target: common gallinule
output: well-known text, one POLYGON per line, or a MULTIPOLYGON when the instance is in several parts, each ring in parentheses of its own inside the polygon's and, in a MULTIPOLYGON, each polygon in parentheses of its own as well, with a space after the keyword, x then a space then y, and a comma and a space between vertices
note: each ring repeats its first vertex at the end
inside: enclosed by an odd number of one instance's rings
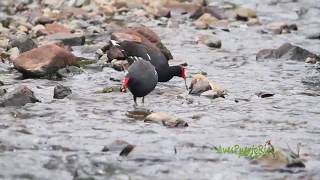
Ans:
POLYGON ((138 42, 132 41, 126 41, 118 42, 114 40, 111 40, 111 44, 118 47, 123 53, 125 57, 140 57, 145 60, 150 62, 155 68, 158 74, 158 82, 166 82, 173 78, 175 76, 181 77, 184 79, 186 88, 188 89, 186 83, 186 78, 185 67, 181 66, 169 66, 168 62, 166 58, 160 50, 151 47, 147 47, 147 46, 138 42))
POLYGON ((136 105, 137 103, 136 101, 137 97, 142 97, 142 101, 144 104, 144 96, 145 96, 151 92, 156 86, 158 81, 158 76, 156 71, 153 65, 149 62, 144 60, 138 59, 136 59, 131 65, 128 69, 128 72, 125 77, 123 81, 123 86, 126 90, 127 87, 133 95, 134 101, 136 105))

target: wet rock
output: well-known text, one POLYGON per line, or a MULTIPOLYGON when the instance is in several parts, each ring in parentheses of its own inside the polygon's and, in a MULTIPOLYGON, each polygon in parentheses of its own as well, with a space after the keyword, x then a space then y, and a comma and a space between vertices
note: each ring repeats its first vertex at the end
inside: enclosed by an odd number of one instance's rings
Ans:
POLYGON ((270 23, 266 26, 267 30, 268 31, 269 31, 274 34, 280 34, 289 33, 293 30, 296 31, 297 29, 297 25, 295 24, 288 25, 287 23, 283 22, 273 22, 271 23, 270 23))
POLYGON ((22 85, 23 86, 20 86, 14 90, 10 92, 5 94, 0 100, 0 107, 15 106, 23 106, 28 103, 33 103, 40 102, 34 95, 33 91, 31 90, 26 86, 22 85))
POLYGON ((7 90, 5 89, 0 88, 0 97, 4 96, 7 92, 7 90))
POLYGON ((60 24, 56 23, 51 23, 53 24, 47 24, 46 23, 45 28, 42 33, 44 34, 48 34, 63 33, 70 33, 71 31, 71 30, 60 24))
POLYGON ((69 65, 76 65, 77 63, 76 58, 73 54, 66 50, 58 46, 54 45, 46 45, 38 48, 33 49, 30 51, 25 52, 19 55, 13 62, 15 68, 22 73, 26 77, 41 77, 55 73, 59 69, 65 67, 69 65))
POLYGON ((9 45, 9 39, 5 37, 1 37, 0 35, 0 48, 7 49, 7 48, 9 45))
POLYGON ((38 37, 40 36, 47 35, 43 33, 43 31, 45 28, 46 27, 40 24, 37 25, 33 27, 32 26, 31 33, 32 37, 38 37))
POLYGON ((8 50, 8 54, 10 59, 10 61, 12 61, 18 57, 20 53, 19 49, 17 47, 13 47, 15 48, 12 48, 8 50))
POLYGON ((113 60, 111 63, 111 67, 116 70, 119 71, 127 70, 129 66, 129 64, 127 60, 113 60))
POLYGON ((145 6, 145 8, 146 12, 154 18, 157 19, 163 17, 170 18, 171 16, 171 10, 169 8, 161 7, 151 7, 145 6))
POLYGON ((161 124, 167 127, 187 127, 188 125, 188 123, 183 120, 172 116, 164 112, 156 112, 147 116, 144 121, 146 122, 150 122, 157 123, 161 124))
POLYGON ((38 47, 36 43, 30 38, 26 37, 18 37, 18 38, 11 40, 10 44, 12 48, 13 47, 17 47, 18 48, 20 53, 22 53, 38 47))
POLYGON ((83 73, 84 72, 81 68, 74 66, 67 66, 67 67, 59 69, 57 72, 57 75, 60 77, 65 77, 63 78, 71 77, 75 75, 78 75, 83 73))
POLYGON ((317 63, 317 59, 315 58, 308 57, 305 61, 305 63, 316 64, 317 63))
POLYGON ((209 91, 206 91, 200 94, 200 96, 202 96, 213 99, 221 97, 223 97, 224 99, 225 93, 224 91, 223 91, 207 90, 209 91))
POLYGON ((132 111, 128 111, 126 114, 127 117, 137 119, 143 119, 147 116, 152 113, 152 111, 148 109, 140 108, 138 108, 132 111))
POLYGON ((202 43, 209 47, 216 48, 221 48, 221 40, 214 36, 204 35, 200 37, 199 40, 202 43))
POLYGON ((316 55, 310 52, 309 51, 298 46, 293 45, 289 43, 286 43, 276 49, 265 49, 261 50, 257 53, 256 58, 257 60, 262 59, 288 59, 301 61, 305 61, 308 57, 313 58, 315 58, 318 62, 320 58, 316 55))
POLYGON ((320 37, 320 33, 315 33, 308 35, 307 38, 310 39, 318 39, 319 41, 320 37))
POLYGON ((60 84, 56 85, 58 86, 55 86, 54 90, 54 94, 53 98, 58 99, 62 99, 70 95, 71 93, 72 95, 72 90, 68 87, 64 86, 60 84))
POLYGON ((203 96, 205 96, 215 98, 220 97, 224 97, 226 94, 225 90, 219 89, 221 88, 212 82, 205 76, 201 74, 197 74, 193 76, 191 83, 189 87, 189 94, 198 95, 202 95, 202 93, 204 93, 203 96), (207 92, 208 91, 210 92, 207 92))
MULTIPOLYGON (((114 87, 106 87, 101 90, 96 91, 95 93, 110 93, 114 91, 114 87)), ((120 90, 120 87, 119 88, 120 90)))
POLYGON ((69 46, 76 46, 83 45, 85 41, 85 36, 81 34, 77 34, 63 33, 57 33, 49 35, 47 37, 48 42, 49 41, 61 41, 64 45, 69 46))
POLYGON ((305 166, 304 162, 300 159, 299 155, 299 151, 297 154, 291 151, 292 152, 287 152, 275 147, 274 146, 274 151, 275 152, 266 154, 261 157, 257 158, 258 159, 251 161, 254 163, 259 164, 266 168, 271 169, 275 169, 294 168, 305 168, 305 166))
POLYGON ((226 14, 225 16, 224 11, 217 6, 201 6, 200 8, 195 11, 195 12, 191 14, 190 18, 193 19, 197 19, 203 15, 203 14, 207 13, 216 18, 220 20, 226 18, 226 14))
POLYGON ((255 94, 257 95, 257 96, 261 98, 265 98, 274 96, 276 94, 262 91, 255 94))
POLYGON ((35 24, 43 24, 41 25, 49 24, 54 22, 54 19, 49 17, 41 16, 42 17, 38 17, 35 21, 35 24))
POLYGON ((194 26, 199 29, 206 29, 211 25, 217 22, 218 20, 218 19, 214 17, 210 14, 209 13, 205 13, 195 21, 193 23, 194 26))
POLYGON ((240 7, 242 8, 239 8, 235 10, 236 18, 238 20, 244 21, 248 21, 251 18, 256 18, 257 16, 255 11, 251 9, 247 8, 246 8, 240 7))
POLYGON ((119 152, 123 151, 126 147, 130 145, 129 143, 123 140, 116 140, 114 141, 110 144, 106 146, 104 146, 102 150, 103 152, 114 151, 119 151, 119 152))
POLYGON ((136 146, 130 144, 128 145, 121 151, 119 155, 122 156, 128 156, 129 154, 135 147, 136 146))

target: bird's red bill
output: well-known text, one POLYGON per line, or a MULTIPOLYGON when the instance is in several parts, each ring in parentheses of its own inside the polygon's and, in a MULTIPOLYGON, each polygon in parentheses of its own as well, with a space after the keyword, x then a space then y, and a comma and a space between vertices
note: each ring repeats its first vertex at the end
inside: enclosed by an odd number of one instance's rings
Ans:
POLYGON ((184 79, 186 79, 186 71, 185 67, 182 67, 181 70, 181 77, 184 79))
POLYGON ((129 78, 127 77, 125 77, 123 81, 123 86, 124 88, 128 88, 128 86, 129 78))

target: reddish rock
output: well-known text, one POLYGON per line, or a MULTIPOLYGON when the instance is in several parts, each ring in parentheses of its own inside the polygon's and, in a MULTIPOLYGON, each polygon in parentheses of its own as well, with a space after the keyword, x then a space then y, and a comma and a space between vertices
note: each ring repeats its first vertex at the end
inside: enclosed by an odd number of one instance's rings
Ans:
POLYGON ((44 31, 47 34, 64 33, 70 33, 71 31, 71 30, 60 24, 54 23, 50 24, 46 24, 44 31))
POLYGON ((14 67, 19 71, 26 77, 41 77, 55 73, 59 69, 67 66, 68 65, 77 65, 76 57, 70 52, 56 45, 46 45, 31 50, 21 54, 13 61, 14 67))
POLYGON ((173 59, 171 52, 163 45, 158 35, 150 29, 144 26, 140 26, 138 27, 130 27, 114 33, 111 35, 111 39, 119 41, 123 41, 125 40, 130 41, 134 41, 142 43, 151 48, 158 49, 165 55, 168 60, 173 59))

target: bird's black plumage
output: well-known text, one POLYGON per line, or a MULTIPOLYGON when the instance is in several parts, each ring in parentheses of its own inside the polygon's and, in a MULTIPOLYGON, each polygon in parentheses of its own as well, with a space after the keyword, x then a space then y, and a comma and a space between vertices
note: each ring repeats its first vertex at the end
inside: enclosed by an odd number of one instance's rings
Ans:
POLYGON ((181 77, 185 78, 184 75, 183 67, 179 66, 169 66, 168 62, 166 58, 162 52, 160 50, 153 47, 148 47, 142 43, 131 41, 114 42, 112 43, 122 50, 123 54, 128 57, 132 56, 133 57, 140 57, 147 61, 149 61, 155 68, 158 74, 158 81, 161 82, 166 82, 173 78, 175 76, 181 77))
POLYGON ((133 94, 135 103, 136 103, 136 98, 139 97, 143 97, 150 93, 156 86, 158 81, 158 76, 156 71, 154 67, 150 62, 143 60, 138 60, 134 61, 129 68, 124 81, 124 86, 126 86, 130 91, 133 94))

